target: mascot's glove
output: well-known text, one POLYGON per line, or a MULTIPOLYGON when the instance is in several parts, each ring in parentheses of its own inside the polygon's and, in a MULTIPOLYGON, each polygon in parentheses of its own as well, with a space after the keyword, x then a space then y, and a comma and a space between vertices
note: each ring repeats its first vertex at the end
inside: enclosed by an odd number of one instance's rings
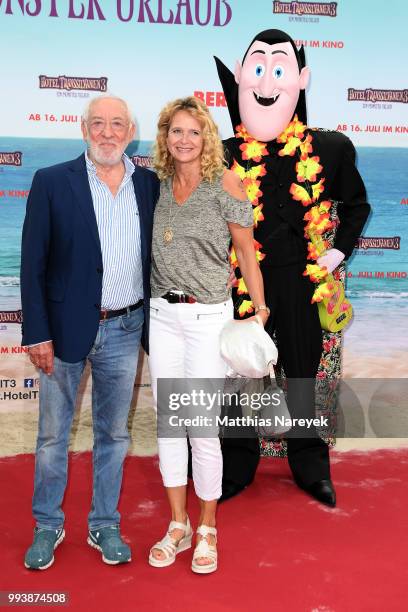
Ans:
POLYGON ((325 254, 321 256, 317 259, 317 264, 321 267, 326 267, 329 274, 333 271, 343 260, 345 256, 342 252, 337 249, 333 248, 325 252, 325 254))

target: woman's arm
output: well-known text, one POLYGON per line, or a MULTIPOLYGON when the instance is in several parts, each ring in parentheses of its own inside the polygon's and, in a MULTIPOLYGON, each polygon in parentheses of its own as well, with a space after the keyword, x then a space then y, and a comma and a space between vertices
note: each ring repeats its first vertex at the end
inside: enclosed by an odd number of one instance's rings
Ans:
MULTIPOLYGON (((253 232, 253 228, 245 228, 239 225, 232 223, 228 223, 240 270, 255 308, 261 305, 265 305, 263 278, 256 258, 254 245, 253 232)), ((267 310, 259 310, 257 314, 261 319, 264 326, 269 316, 267 310)))
MULTIPOLYGON (((239 267, 255 308, 261 305, 265 305, 263 278, 256 257, 254 245, 253 231, 253 227, 243 227, 235 223, 229 222, 228 225, 231 235, 234 248, 238 261, 239 267)), ((237 175, 230 170, 226 170, 223 179, 223 186, 225 191, 233 197, 242 201, 247 199, 246 193, 243 184, 237 175)), ((264 325, 269 316, 266 310, 260 310, 258 314, 264 325)))

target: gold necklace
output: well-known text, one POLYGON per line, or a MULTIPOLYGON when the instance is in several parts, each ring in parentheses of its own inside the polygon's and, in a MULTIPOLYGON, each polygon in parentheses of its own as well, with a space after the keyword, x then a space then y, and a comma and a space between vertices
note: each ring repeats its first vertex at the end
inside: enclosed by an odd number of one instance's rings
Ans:
POLYGON ((174 195, 173 180, 171 181, 170 188, 170 194, 171 196, 169 208, 169 214, 168 223, 163 232, 163 239, 165 244, 167 245, 171 243, 173 239, 174 235, 174 231, 172 226, 180 209, 182 208, 187 201, 191 195, 201 182, 201 177, 200 182, 192 188, 187 197, 182 204, 177 204, 177 210, 172 218, 171 216, 174 200, 174 195))

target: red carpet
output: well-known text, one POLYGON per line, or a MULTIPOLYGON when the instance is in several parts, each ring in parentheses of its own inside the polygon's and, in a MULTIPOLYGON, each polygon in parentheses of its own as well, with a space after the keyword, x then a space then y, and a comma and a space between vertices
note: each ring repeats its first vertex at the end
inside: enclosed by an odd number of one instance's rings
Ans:
MULTIPOLYGON (((67 537, 56 552, 56 562, 48 571, 34 572, 24 569, 22 562, 25 550, 31 540, 33 523, 30 514, 30 501, 32 489, 33 456, 21 456, 0 460, 1 563, 0 590, 70 592, 70 610, 127 611, 251 612, 257 610, 277 610, 293 612, 370 612, 407 609, 408 565, 407 561, 408 539, 407 519, 408 491, 406 484, 408 454, 406 450, 363 453, 333 454, 333 478, 337 486, 338 507, 332 511, 311 500, 292 484, 286 460, 263 459, 254 485, 239 497, 220 506, 218 518, 220 559, 218 572, 210 576, 196 576, 190 571, 191 551, 180 554, 174 566, 164 569, 151 568, 147 563, 148 548, 164 535, 168 520, 167 508, 155 459, 128 458, 121 503, 122 531, 133 548, 133 562, 125 566, 109 567, 102 563, 100 555, 86 544, 86 520, 91 494, 91 469, 89 452, 72 456, 70 462, 70 479, 65 505, 67 537)), ((197 518, 197 502, 191 494, 189 514, 194 526, 197 518)))

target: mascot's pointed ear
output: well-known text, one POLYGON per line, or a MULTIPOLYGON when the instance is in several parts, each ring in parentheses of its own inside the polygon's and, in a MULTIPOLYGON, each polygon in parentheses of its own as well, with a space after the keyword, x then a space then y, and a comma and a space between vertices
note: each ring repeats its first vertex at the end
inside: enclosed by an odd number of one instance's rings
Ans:
POLYGON ((214 57, 216 64, 218 73, 226 101, 231 120, 232 127, 234 128, 240 124, 241 122, 239 111, 238 98, 238 87, 233 74, 223 63, 223 62, 216 57, 214 57))
POLYGON ((305 53, 303 44, 298 50, 298 52, 300 60, 300 68, 305 67, 306 65, 305 53))
POLYGON ((310 78, 310 68, 306 66, 304 67, 303 67, 300 73, 299 85, 301 90, 305 90, 307 88, 310 78))
POLYGON ((237 59, 235 66, 234 74, 236 83, 239 84, 241 76, 241 71, 242 67, 239 61, 237 59))

